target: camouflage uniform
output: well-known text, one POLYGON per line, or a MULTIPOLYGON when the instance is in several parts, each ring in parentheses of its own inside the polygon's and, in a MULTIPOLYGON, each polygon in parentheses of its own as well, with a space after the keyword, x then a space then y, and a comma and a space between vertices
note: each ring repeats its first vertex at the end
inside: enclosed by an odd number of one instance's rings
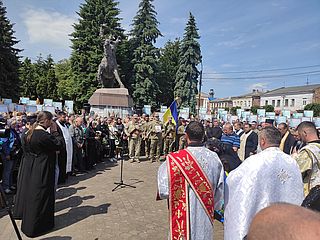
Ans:
POLYGON ((173 151, 174 144, 175 140, 176 132, 175 124, 169 121, 165 124, 164 131, 164 151, 165 155, 173 151))
POLYGON ((130 162, 134 162, 135 161, 139 162, 141 141, 141 131, 142 133, 141 125, 138 123, 130 122, 128 126, 129 142, 129 156, 131 160, 130 162))
POLYGON ((148 137, 148 131, 150 122, 148 121, 143 120, 141 124, 141 126, 143 131, 142 135, 142 139, 143 143, 142 146, 144 146, 144 153, 147 159, 149 158, 150 150, 150 139, 148 137))
POLYGON ((185 127, 184 125, 180 125, 178 128, 178 134, 177 132, 179 139, 179 150, 184 149, 186 146, 185 131, 185 127))
POLYGON ((156 160, 156 161, 160 161, 160 154, 162 139, 163 126, 161 122, 157 119, 154 119, 151 123, 150 121, 148 134, 150 141, 150 161, 153 162, 156 160), (155 154, 156 152, 156 156, 155 158, 155 154))

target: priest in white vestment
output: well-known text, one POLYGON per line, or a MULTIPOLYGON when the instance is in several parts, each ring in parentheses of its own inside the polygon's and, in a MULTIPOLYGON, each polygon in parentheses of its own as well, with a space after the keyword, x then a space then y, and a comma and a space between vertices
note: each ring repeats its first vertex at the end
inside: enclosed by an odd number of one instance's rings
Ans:
POLYGON ((66 165, 61 168, 59 166, 60 170, 66 171, 62 173, 60 171, 59 174, 67 175, 66 174, 70 172, 71 172, 72 168, 73 147, 73 142, 68 128, 66 124, 66 113, 61 111, 61 112, 58 113, 59 118, 56 121, 57 124, 59 128, 58 131, 62 133, 65 142, 66 154, 66 165))
MULTIPOLYGON (((217 154, 208 149, 203 146, 202 141, 204 137, 204 129, 201 123, 195 122, 191 122, 186 129, 186 138, 188 145, 187 149, 194 157, 197 162, 200 166, 210 182, 213 189, 214 203, 214 209, 219 210, 222 208, 224 196, 224 171, 223 166, 217 154)), ((213 226, 203 206, 200 202, 195 193, 189 186, 189 202, 190 210, 189 214, 190 218, 190 234, 189 239, 198 240, 213 240, 213 226)), ((167 163, 167 159, 160 167, 158 173, 158 196, 162 199, 169 199, 169 177, 167 163)))
POLYGON ((304 198, 302 178, 296 161, 288 155, 282 152, 279 148, 281 137, 280 131, 273 127, 267 127, 260 131, 259 142, 262 152, 248 158, 236 169, 230 173, 226 181, 225 202, 225 211, 224 240, 242 240, 247 234, 250 224, 256 213, 274 203, 280 202, 301 205, 304 198))

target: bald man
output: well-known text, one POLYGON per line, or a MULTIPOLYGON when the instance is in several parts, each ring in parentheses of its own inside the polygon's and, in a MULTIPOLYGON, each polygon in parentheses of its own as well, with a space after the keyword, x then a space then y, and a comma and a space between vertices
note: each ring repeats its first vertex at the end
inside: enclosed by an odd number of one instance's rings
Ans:
POLYGON ((306 209, 302 207, 288 204, 276 204, 264 209, 257 214, 254 218, 250 227, 247 239, 250 240, 263 240, 267 239, 278 240, 300 240, 298 239, 310 240, 319 239, 320 233, 320 214, 316 212, 306 209))
POLYGON ((299 124, 297 128, 298 134, 300 138, 303 142, 308 144, 302 148, 301 148, 299 152, 295 158, 299 166, 302 176, 304 184, 304 189, 305 197, 309 192, 315 185, 320 185, 320 142, 317 130, 313 122, 306 121, 299 124))

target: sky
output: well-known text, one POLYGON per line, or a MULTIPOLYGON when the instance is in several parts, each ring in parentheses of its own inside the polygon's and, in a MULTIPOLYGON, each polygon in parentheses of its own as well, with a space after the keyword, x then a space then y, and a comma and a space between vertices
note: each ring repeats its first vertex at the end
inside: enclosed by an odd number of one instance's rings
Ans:
MULTIPOLYGON (((208 93, 210 89, 213 89, 217 98, 242 95, 250 92, 254 89, 265 91, 281 87, 296 86, 308 84, 320 84, 320 0, 298 0, 202 0, 196 1, 188 0, 153 0, 159 23, 159 28, 163 36, 157 40, 156 47, 163 47, 168 40, 183 37, 184 30, 190 11, 195 17, 200 36, 199 42, 201 46, 203 67, 203 80, 202 91, 208 93)), ((69 57, 71 53, 69 34, 73 32, 73 24, 80 20, 76 12, 86 0, 2 0, 4 5, 7 9, 7 16, 14 25, 15 35, 19 42, 16 47, 23 49, 22 57, 28 57, 34 60, 40 53, 44 56, 51 54, 56 61, 69 57)), ((140 0, 119 0, 119 7, 122 27, 128 32, 131 28, 132 19, 136 14, 140 0)))

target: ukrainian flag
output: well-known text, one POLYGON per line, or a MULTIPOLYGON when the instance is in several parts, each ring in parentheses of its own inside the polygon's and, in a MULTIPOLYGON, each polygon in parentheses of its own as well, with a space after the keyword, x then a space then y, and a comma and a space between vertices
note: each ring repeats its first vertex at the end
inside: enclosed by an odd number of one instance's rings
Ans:
POLYGON ((173 117, 172 118, 173 123, 176 125, 177 128, 178 122, 178 112, 177 103, 175 99, 171 104, 169 108, 166 111, 163 116, 163 121, 164 123, 168 121, 169 117, 173 117))

